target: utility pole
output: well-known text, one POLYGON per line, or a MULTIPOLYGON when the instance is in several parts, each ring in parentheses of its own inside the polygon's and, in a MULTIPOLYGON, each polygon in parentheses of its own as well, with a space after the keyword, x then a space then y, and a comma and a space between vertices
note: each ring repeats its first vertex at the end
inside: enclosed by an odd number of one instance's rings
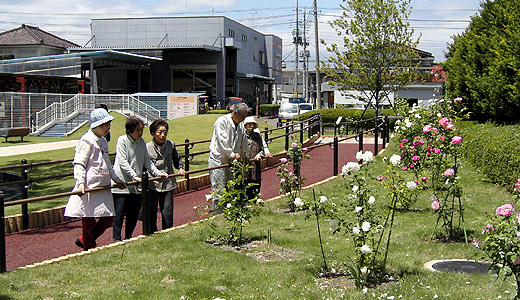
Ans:
POLYGON ((321 109, 321 77, 319 67, 320 63, 319 56, 319 48, 320 42, 319 44, 318 29, 318 17, 317 0, 313 0, 314 8, 314 12, 315 34, 315 46, 316 52, 315 56, 316 64, 316 105, 315 107, 318 109, 321 109))
POLYGON ((298 96, 298 63, 299 59, 298 46, 300 42, 299 29, 299 16, 298 12, 299 8, 298 4, 298 0, 296 0, 296 27, 294 32, 293 33, 294 36, 293 41, 295 45, 295 62, 294 73, 293 94, 294 96, 298 96))
POLYGON ((307 49, 308 44, 306 34, 307 28, 307 24, 306 17, 307 13, 305 9, 304 11, 303 32, 303 37, 302 42, 304 50, 303 51, 300 56, 302 57, 303 65, 303 97, 308 101, 309 98, 308 95, 309 88, 308 83, 308 58, 310 53, 307 49))

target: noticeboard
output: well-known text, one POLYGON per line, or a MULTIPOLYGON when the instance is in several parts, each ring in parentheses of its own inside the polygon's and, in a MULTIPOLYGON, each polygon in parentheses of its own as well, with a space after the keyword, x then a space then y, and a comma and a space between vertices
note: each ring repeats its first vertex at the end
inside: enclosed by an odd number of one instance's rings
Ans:
POLYGON ((199 95, 198 94, 194 95, 168 95, 167 110, 168 120, 192 115, 196 115, 198 112, 198 99, 199 95))

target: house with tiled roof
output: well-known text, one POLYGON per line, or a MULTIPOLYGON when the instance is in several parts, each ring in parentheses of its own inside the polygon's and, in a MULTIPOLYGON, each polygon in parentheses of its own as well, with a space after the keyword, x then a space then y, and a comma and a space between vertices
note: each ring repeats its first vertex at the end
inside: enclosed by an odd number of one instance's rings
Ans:
POLYGON ((38 27, 22 24, 20 27, 0 33, 0 57, 12 55, 10 58, 21 58, 43 56, 61 54, 65 52, 66 48, 71 47, 80 47, 78 45, 42 30, 38 27))

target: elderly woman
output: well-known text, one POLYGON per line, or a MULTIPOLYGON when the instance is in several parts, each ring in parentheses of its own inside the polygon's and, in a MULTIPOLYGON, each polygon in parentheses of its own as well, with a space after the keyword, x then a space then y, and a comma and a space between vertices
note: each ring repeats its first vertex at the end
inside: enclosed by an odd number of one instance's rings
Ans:
POLYGON ((124 189, 125 185, 116 174, 111 166, 108 154, 108 144, 104 137, 109 131, 114 117, 110 116, 106 110, 100 108, 92 111, 90 129, 80 139, 76 147, 73 163, 74 167, 74 177, 76 181, 73 191, 80 191, 81 195, 72 195, 67 203, 64 215, 70 217, 82 217, 82 235, 75 241, 76 245, 86 250, 96 247, 96 239, 104 233, 107 228, 111 227, 114 219, 115 212, 110 189, 106 189, 93 192, 85 193, 85 189, 90 189, 96 187, 110 187, 111 179, 124 189))
POLYGON ((244 126, 246 130, 246 134, 249 150, 249 154, 246 159, 252 167, 245 175, 245 181, 246 185, 252 183, 253 185, 247 189, 247 193, 248 199, 252 199, 260 194, 261 182, 261 173, 262 171, 261 162, 264 157, 272 157, 266 143, 262 137, 258 129, 258 125, 254 117, 246 117, 244 121, 244 126))
MULTIPOLYGON (((159 170, 168 174, 175 174, 175 168, 181 176, 185 174, 183 167, 182 159, 177 150, 173 141, 167 139, 169 129, 169 125, 165 120, 159 119, 153 122, 150 126, 150 132, 153 138, 152 141, 146 144, 148 153, 152 162, 159 170)), ((162 218, 162 230, 173 227, 173 211, 174 207, 173 192, 177 185, 175 176, 168 179, 160 181, 154 181, 149 186, 149 209, 150 231, 153 232, 157 231, 157 205, 160 209, 162 218)))
MULTIPOLYGON (((119 136, 116 146, 116 156, 114 164, 114 169, 117 175, 127 182, 133 181, 142 182, 141 175, 144 167, 154 176, 168 177, 167 173, 159 171, 151 161, 146 148, 146 143, 142 137, 143 133, 143 121, 135 117, 129 117, 125 123, 126 135, 119 136)), ((121 240, 121 233, 124 217, 126 214, 125 233, 125 239, 131 238, 137 222, 142 200, 141 191, 139 185, 129 185, 126 189, 120 190, 116 189, 112 189, 114 203, 116 214, 113 225, 113 238, 116 242, 121 240)))

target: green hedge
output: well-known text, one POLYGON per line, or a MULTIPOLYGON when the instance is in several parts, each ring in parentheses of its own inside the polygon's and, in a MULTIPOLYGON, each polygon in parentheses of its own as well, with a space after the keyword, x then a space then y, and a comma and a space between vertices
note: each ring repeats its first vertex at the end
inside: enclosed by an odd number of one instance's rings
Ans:
POLYGON ((483 124, 476 124, 469 122, 463 122, 461 128, 464 140, 463 144, 464 150, 463 152, 468 162, 472 164, 490 180, 511 189, 517 181, 520 176, 520 125, 502 126, 489 123, 483 124))
POLYGON ((259 112, 261 116, 277 116, 278 114, 279 109, 280 105, 278 104, 261 104, 259 108, 259 112))
POLYGON ((210 110, 205 113, 210 114, 226 114, 230 112, 227 110, 210 110))
MULTIPOLYGON (((314 113, 318 113, 322 114, 323 123, 335 123, 339 116, 343 116, 343 121, 348 120, 359 120, 365 110, 361 109, 336 108, 334 108, 336 109, 322 109, 310 111, 295 117, 294 120, 299 121, 307 119, 310 115, 314 113)), ((363 116, 363 119, 369 119, 375 116, 375 109, 367 109, 363 116)), ((395 112, 391 109, 383 109, 381 113, 383 115, 389 115, 394 116, 395 112)))

